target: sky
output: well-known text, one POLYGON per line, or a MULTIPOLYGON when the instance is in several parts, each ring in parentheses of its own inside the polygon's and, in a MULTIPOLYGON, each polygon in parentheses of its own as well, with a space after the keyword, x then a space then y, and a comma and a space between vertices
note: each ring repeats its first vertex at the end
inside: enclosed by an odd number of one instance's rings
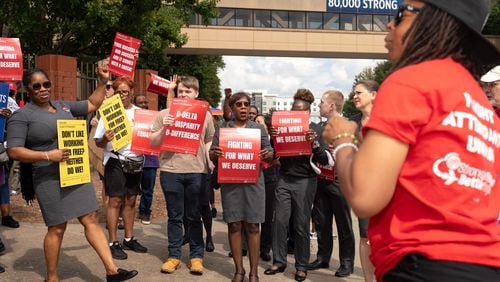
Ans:
POLYGON ((233 89, 233 93, 242 90, 249 90, 260 89, 267 90, 267 94, 276 94, 280 96, 292 96, 298 88, 307 88, 311 90, 316 97, 320 97, 326 90, 334 89, 339 90, 347 97, 351 91, 354 77, 367 67, 373 67, 381 60, 358 59, 330 59, 308 58, 272 57, 228 56, 223 56, 226 67, 218 72, 222 89, 229 87, 233 89))

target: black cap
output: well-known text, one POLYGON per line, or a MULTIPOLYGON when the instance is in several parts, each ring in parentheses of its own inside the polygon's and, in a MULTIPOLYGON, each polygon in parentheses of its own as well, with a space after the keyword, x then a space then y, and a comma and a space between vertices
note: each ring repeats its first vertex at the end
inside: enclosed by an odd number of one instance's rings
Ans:
POLYGON ((464 24, 476 34, 477 40, 474 40, 474 47, 481 56, 482 63, 489 64, 494 64, 500 61, 500 52, 491 42, 482 35, 482 30, 487 22, 490 10, 490 0, 455 0, 451 1, 447 0, 425 0, 425 2, 435 6, 453 16, 464 24))

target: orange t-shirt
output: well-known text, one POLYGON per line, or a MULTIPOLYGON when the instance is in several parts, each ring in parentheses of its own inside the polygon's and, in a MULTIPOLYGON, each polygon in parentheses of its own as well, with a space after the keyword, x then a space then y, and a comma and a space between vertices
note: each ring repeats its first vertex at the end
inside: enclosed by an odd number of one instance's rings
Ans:
POLYGON ((435 260, 446 260, 500 267, 500 227, 498 223, 500 212, 500 183, 497 179, 500 172, 500 121, 478 83, 464 67, 451 59, 430 61, 403 68, 389 76, 379 90, 370 118, 363 131, 376 130, 409 145, 409 150, 400 172, 392 200, 380 213, 370 219, 368 233, 372 251, 371 259, 375 267, 377 279, 382 280, 384 273, 389 272, 406 254, 417 253, 435 260))

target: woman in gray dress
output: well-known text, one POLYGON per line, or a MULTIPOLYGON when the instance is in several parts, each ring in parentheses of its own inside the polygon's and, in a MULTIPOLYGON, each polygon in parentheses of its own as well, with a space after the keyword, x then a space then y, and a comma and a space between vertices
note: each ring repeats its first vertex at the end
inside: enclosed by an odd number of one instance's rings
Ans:
POLYGON ((96 211, 98 207, 93 184, 89 183, 61 188, 59 177, 59 163, 66 160, 70 155, 69 151, 58 149, 57 120, 65 120, 74 119, 74 116, 84 116, 97 110, 103 101, 105 93, 104 85, 109 76, 107 68, 100 66, 98 70, 100 78, 100 84, 88 100, 80 101, 50 101, 50 95, 51 83, 46 72, 40 69, 27 70, 23 76, 23 82, 31 98, 31 102, 21 109, 15 112, 9 120, 7 128, 7 143, 9 158, 32 164, 33 174, 33 185, 42 213, 45 223, 48 227, 44 242, 44 249, 46 265, 46 281, 59 281, 57 266, 61 245, 68 221, 76 217, 83 226, 86 238, 102 260, 105 268, 107 281, 121 281, 129 279, 138 274, 136 270, 129 271, 117 268, 113 260, 104 234, 98 222, 96 211))
MULTIPOLYGON (((262 169, 260 171, 258 183, 254 183, 231 184, 225 183, 221 184, 221 191, 224 221, 228 223, 228 237, 235 267, 235 273, 232 281, 243 281, 245 274, 242 259, 242 232, 246 231, 249 249, 250 267, 250 281, 258 281, 257 269, 260 245, 260 240, 259 225, 265 221, 265 196, 264 179, 262 169)), ((271 161, 273 157, 273 150, 270 144, 266 131, 263 126, 247 119, 250 103, 250 96, 242 91, 231 96, 229 103, 235 120, 229 122, 223 127, 244 128, 257 128, 261 130, 261 147, 260 156, 262 160, 271 161)), ((209 152, 211 160, 215 162, 223 153, 219 146, 219 130, 217 130, 214 136, 212 146, 209 152)))

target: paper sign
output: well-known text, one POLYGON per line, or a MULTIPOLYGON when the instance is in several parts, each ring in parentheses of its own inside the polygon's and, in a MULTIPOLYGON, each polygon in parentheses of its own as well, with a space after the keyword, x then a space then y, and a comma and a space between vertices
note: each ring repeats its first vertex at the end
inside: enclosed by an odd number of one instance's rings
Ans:
POLYGON ((146 91, 158 94, 163 96, 167 96, 168 94, 169 87, 171 82, 168 80, 157 75, 151 73, 150 76, 150 82, 146 91))
POLYGON ((278 136, 275 137, 273 141, 275 146, 274 148, 277 156, 289 156, 310 155, 312 151, 311 143, 306 138, 306 134, 309 129, 309 111, 274 111, 272 117, 272 125, 278 132, 278 136))
POLYGON ((59 163, 60 179, 61 187, 66 187, 91 182, 90 171, 89 152, 86 122, 85 120, 57 120, 58 144, 58 149, 68 149, 70 153, 70 157, 65 161, 59 163))
POLYGON ((334 179, 334 166, 316 164, 316 165, 321 171, 320 175, 318 175, 319 178, 324 179, 329 181, 333 181, 334 179))
POLYGON ((224 155, 218 158, 218 183, 257 183, 258 181, 260 169, 259 168, 260 160, 261 138, 261 130, 252 128, 219 128, 219 145, 224 155))
POLYGON ((8 38, 0 37, 0 80, 22 80, 23 70, 23 61, 22 52, 20 44, 19 38, 8 38))
POLYGON ((169 112, 174 116, 174 125, 166 127, 165 134, 162 141, 161 150, 180 153, 197 155, 205 119, 209 106, 207 102, 198 100, 179 98, 174 98, 169 112))
POLYGON ((149 142, 149 138, 152 132, 151 130, 151 126, 158 113, 157 111, 140 109, 136 109, 134 116, 134 123, 132 133, 131 151, 140 154, 159 156, 160 152, 159 147, 151 147, 149 142))
MULTIPOLYGON (((6 83, 0 83, 0 109, 7 108, 8 97, 9 93, 9 85, 6 83)), ((3 142, 4 140, 4 133, 5 129, 6 119, 5 117, 0 115, 0 141, 3 142)))
POLYGON ((136 62, 139 53, 138 51, 141 44, 141 40, 131 37, 121 33, 117 32, 116 34, 111 53, 108 68, 109 72, 118 76, 123 76, 127 77, 132 78, 134 73, 136 62))
POLYGON ((117 151, 125 146, 131 142, 132 136, 132 132, 130 123, 119 95, 114 95, 108 99, 104 100, 104 101, 99 109, 99 112, 103 120, 105 129, 114 131, 114 138, 111 142, 114 151, 117 151))

